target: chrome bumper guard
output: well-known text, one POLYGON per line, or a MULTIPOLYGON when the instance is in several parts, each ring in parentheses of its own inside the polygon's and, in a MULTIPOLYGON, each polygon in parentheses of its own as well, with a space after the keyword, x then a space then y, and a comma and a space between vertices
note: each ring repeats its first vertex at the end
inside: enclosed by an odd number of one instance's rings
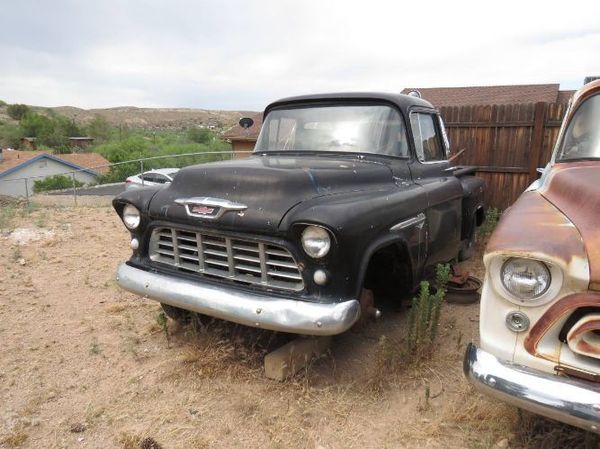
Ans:
POLYGON ((466 351, 463 368, 466 376, 471 383, 481 392, 531 412, 600 434, 600 386, 586 381, 566 377, 562 377, 501 360, 469 343, 466 351))
POLYGON ((116 279, 120 287, 133 293, 177 307, 249 326, 284 332, 321 336, 340 334, 347 330, 356 322, 360 315, 360 307, 357 300, 351 300, 339 303, 317 303, 281 298, 260 293, 246 292, 224 286, 215 286, 207 283, 195 282, 163 274, 141 270, 124 263, 119 266, 116 279))

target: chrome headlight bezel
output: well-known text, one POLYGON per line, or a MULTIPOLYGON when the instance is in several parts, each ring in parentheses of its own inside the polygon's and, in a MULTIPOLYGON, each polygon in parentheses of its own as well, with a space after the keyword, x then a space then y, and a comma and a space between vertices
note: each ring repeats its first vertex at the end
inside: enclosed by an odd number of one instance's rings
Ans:
POLYGON ((558 296, 563 284, 563 272, 561 268, 552 262, 533 257, 524 257, 520 255, 507 255, 503 257, 495 257, 490 263, 488 269, 490 275, 489 277, 496 291, 503 297, 510 302, 519 306, 532 307, 546 304, 558 296), (509 289, 503 280, 504 270, 510 260, 532 261, 530 263, 540 263, 547 270, 549 277, 547 288, 535 296, 529 298, 521 296, 516 292, 509 289))
POLYGON ((314 259, 321 259, 329 254, 331 247, 332 238, 330 232, 324 227, 316 225, 308 225, 302 232, 300 238, 303 250, 310 257, 314 259))
POLYGON ((141 222, 141 214, 139 210, 132 204, 127 204, 123 207, 122 214, 122 220, 127 229, 132 231, 136 230, 139 226, 141 222))

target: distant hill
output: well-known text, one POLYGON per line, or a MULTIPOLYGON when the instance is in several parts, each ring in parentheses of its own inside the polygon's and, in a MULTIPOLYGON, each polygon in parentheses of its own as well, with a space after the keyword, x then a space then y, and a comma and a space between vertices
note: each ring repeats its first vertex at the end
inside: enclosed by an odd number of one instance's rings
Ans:
MULTIPOLYGON (((73 119, 79 124, 85 125, 97 115, 104 117, 111 125, 126 125, 133 128, 156 129, 171 129, 186 128, 200 125, 213 127, 220 131, 227 130, 237 123, 241 117, 247 116, 256 113, 248 111, 229 111, 181 108, 141 108, 128 106, 100 109, 85 109, 69 106, 53 107, 49 108, 37 106, 30 106, 34 111, 44 114, 55 113, 73 119)), ((6 113, 6 105, 0 108, 0 121, 13 122, 6 113)))

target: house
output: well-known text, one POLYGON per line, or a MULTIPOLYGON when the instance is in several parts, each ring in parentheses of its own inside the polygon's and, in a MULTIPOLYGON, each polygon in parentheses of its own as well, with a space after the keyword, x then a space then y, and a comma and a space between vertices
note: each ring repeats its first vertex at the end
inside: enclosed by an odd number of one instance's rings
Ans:
POLYGON ((93 143, 94 139, 93 137, 85 136, 81 137, 69 137, 68 140, 68 145, 70 148, 83 150, 89 146, 93 143))
POLYGON ((404 88, 401 93, 406 94, 412 91, 418 91, 423 99, 428 101, 438 108, 449 106, 484 105, 499 105, 543 102, 548 103, 566 103, 575 92, 574 90, 560 90, 560 84, 527 84, 525 85, 508 85, 486 86, 454 87, 414 88, 404 88))
POLYGON ((56 155, 42 151, 0 150, 0 195, 4 195, 17 197, 21 196, 25 197, 33 193, 34 181, 43 179, 48 176, 59 175, 74 176, 77 181, 86 184, 94 183, 100 175, 108 173, 109 169, 107 160, 97 153, 65 154, 56 155))
POLYGON ((234 154, 234 158, 240 158, 247 157, 249 153, 246 152, 253 150, 259 134, 262 124, 262 113, 257 113, 250 116, 254 121, 253 126, 247 129, 242 128, 239 124, 236 125, 228 131, 223 134, 223 137, 231 143, 234 154))
POLYGON ((36 138, 34 137, 24 137, 22 138, 21 139, 21 147, 28 150, 34 150, 37 148, 36 143, 36 138))

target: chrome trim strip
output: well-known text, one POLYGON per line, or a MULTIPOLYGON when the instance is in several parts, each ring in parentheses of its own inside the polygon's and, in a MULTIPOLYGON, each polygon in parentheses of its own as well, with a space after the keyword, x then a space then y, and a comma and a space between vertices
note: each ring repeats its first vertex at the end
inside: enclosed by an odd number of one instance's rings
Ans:
POLYGON ((424 223, 426 219, 426 217, 424 213, 419 213, 419 214, 415 216, 394 225, 390 228, 390 231, 394 232, 414 225, 418 225, 424 223))
POLYGON ((128 291, 174 306, 245 325, 278 331, 310 335, 335 335, 346 331, 356 322, 360 315, 360 306, 357 300, 351 300, 339 303, 314 303, 238 290, 191 281, 135 268, 124 263, 118 267, 116 279, 119 286, 128 291))
POLYGON ((249 207, 245 204, 229 201, 231 200, 208 197, 193 197, 191 198, 180 198, 175 200, 175 203, 184 206, 188 215, 192 217, 214 220, 219 218, 227 212, 230 211, 236 211, 240 212, 245 210, 249 207), (190 205, 198 205, 219 208, 215 215, 203 215, 194 213, 190 209, 190 205))
POLYGON ((465 376, 474 385, 476 389, 483 393, 534 413, 600 434, 600 384, 589 382, 568 377, 562 377, 508 362, 499 360, 494 356, 469 343, 466 351, 463 366, 465 376))

